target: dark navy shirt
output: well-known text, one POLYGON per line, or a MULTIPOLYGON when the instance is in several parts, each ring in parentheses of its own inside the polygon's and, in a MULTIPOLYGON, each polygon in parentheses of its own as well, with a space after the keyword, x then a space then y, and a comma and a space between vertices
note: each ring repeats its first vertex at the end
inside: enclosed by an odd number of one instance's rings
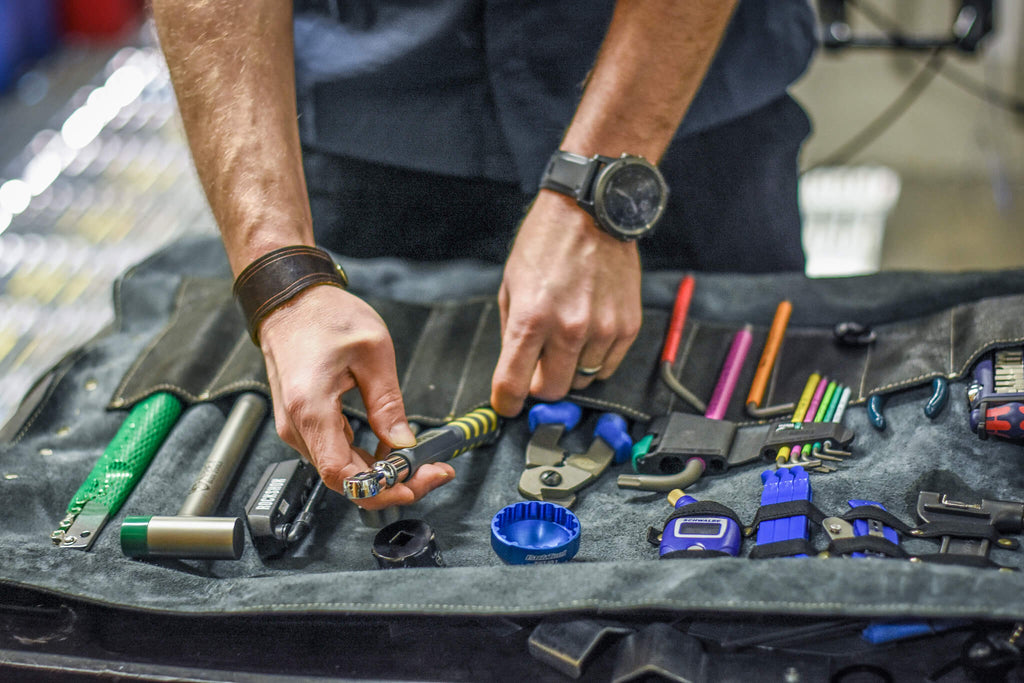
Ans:
MULTIPOLYGON (((515 183, 527 194, 535 193, 543 166, 560 141, 574 113, 585 76, 593 64, 611 18, 614 0, 295 0, 296 71, 302 140, 311 149, 404 168, 465 177, 478 177, 515 183)), ((676 136, 689 136, 745 115, 778 99, 807 66, 815 45, 813 12, 807 0, 742 0, 706 77, 676 136)))

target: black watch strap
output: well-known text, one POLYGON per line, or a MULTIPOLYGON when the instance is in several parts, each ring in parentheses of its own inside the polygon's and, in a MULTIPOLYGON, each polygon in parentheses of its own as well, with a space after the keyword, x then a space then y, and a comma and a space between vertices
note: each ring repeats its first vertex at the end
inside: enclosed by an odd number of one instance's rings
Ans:
POLYGON ((559 150, 552 155, 549 161, 541 180, 540 187, 565 194, 580 200, 586 200, 584 193, 590 185, 597 167, 596 159, 573 153, 559 150))

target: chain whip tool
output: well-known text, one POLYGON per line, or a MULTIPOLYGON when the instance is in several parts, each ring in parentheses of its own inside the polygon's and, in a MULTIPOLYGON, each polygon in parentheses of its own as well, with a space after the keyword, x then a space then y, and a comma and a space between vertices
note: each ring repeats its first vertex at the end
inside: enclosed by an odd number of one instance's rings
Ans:
POLYGON ((116 514, 161 446, 183 409, 182 403, 170 393, 161 392, 152 395, 134 406, 84 482, 75 493, 59 526, 50 536, 58 547, 88 550, 109 518, 116 514))
POLYGON ((356 500, 373 497, 388 488, 409 478, 420 465, 449 460, 471 449, 492 443, 498 438, 502 421, 492 408, 479 408, 442 426, 427 431, 420 435, 415 446, 393 451, 383 459, 374 463, 370 469, 345 479, 343 485, 345 494, 349 499, 356 500))

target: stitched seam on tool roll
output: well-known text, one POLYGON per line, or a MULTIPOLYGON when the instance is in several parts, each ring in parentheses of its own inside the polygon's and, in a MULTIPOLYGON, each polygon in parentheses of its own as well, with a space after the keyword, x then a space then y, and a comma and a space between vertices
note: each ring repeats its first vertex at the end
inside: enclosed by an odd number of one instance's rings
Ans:
POLYGON ((400 380, 400 390, 404 390, 407 387, 417 360, 422 353, 423 341, 433 322, 439 315, 439 311, 434 307, 430 312, 415 341, 408 365, 400 380))
POLYGON ((468 354, 453 397, 452 403, 449 409, 449 414, 457 415, 467 411, 460 410, 459 405, 471 369, 480 347, 480 342, 490 316, 496 307, 494 301, 489 299, 485 302, 478 318, 477 324, 472 337, 468 354))
POLYGON ((0 446, 12 446, 20 442, 28 432, 45 408, 53 396, 56 389, 62 380, 84 354, 84 349, 80 349, 65 357, 52 368, 51 372, 57 370, 63 363, 63 367, 58 374, 54 376, 50 385, 35 407, 26 419, 10 442, 5 444, 0 442, 0 446))
POLYGON ((173 386, 161 385, 151 387, 143 391, 138 396, 117 398, 125 389, 148 358, 153 349, 158 345, 159 341, 170 333, 176 321, 180 318, 183 308, 181 304, 186 291, 184 279, 176 291, 174 303, 168 322, 142 351, 127 372, 115 390, 114 395, 115 399, 110 402, 109 407, 118 408, 131 404, 163 388, 174 388, 173 386))
POLYGON ((224 362, 204 389, 201 395, 212 395, 212 389, 230 366, 231 360, 250 342, 244 335, 240 335, 236 340, 234 345, 224 362))
MULTIPOLYGON (((568 612, 583 609, 642 609, 705 610, 709 609, 760 612, 781 607, 806 610, 810 608, 830 614, 844 613, 874 616, 877 610, 904 610, 920 616, 975 616, 992 618, 994 614, 981 608, 937 607, 911 602, 888 602, 859 609, 849 603, 824 601, 764 600, 728 600, 723 604, 717 601, 688 600, 666 597, 655 599, 618 600, 602 598, 586 598, 552 603, 544 608, 500 605, 477 605, 461 603, 427 603, 407 602, 399 603, 327 602, 265 603, 227 610, 220 607, 190 610, 194 614, 216 614, 249 615, 267 612, 280 613, 293 613, 297 610, 305 611, 347 612, 367 614, 408 613, 425 612, 443 614, 510 615, 545 615, 562 611, 568 612)), ((88 594, 63 591, 53 591, 58 594, 88 600, 95 600, 88 594)), ((965 563, 933 562, 957 567, 998 566, 965 563)), ((31 584, 0 580, 0 584, 34 588, 31 584)), ((791 558, 765 558, 761 561, 793 562, 791 558)), ((142 612, 166 613, 165 609, 141 608, 142 612)), ((723 562, 734 562, 736 558, 722 558, 723 562)), ((100 599, 99 604, 109 604, 100 599)), ((930 556, 918 556, 919 560, 930 556)))

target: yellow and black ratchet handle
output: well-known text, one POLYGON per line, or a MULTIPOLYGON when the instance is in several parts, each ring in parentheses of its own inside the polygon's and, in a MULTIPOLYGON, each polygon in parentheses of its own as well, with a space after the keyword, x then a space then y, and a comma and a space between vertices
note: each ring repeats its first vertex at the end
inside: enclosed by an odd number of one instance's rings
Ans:
POLYGON ((395 450, 383 459, 373 464, 371 469, 344 479, 344 492, 348 498, 354 500, 372 497, 395 484, 406 480, 420 465, 449 460, 469 450, 492 443, 499 437, 502 420, 492 408, 487 407, 476 409, 441 426, 422 433, 414 447, 395 450))

